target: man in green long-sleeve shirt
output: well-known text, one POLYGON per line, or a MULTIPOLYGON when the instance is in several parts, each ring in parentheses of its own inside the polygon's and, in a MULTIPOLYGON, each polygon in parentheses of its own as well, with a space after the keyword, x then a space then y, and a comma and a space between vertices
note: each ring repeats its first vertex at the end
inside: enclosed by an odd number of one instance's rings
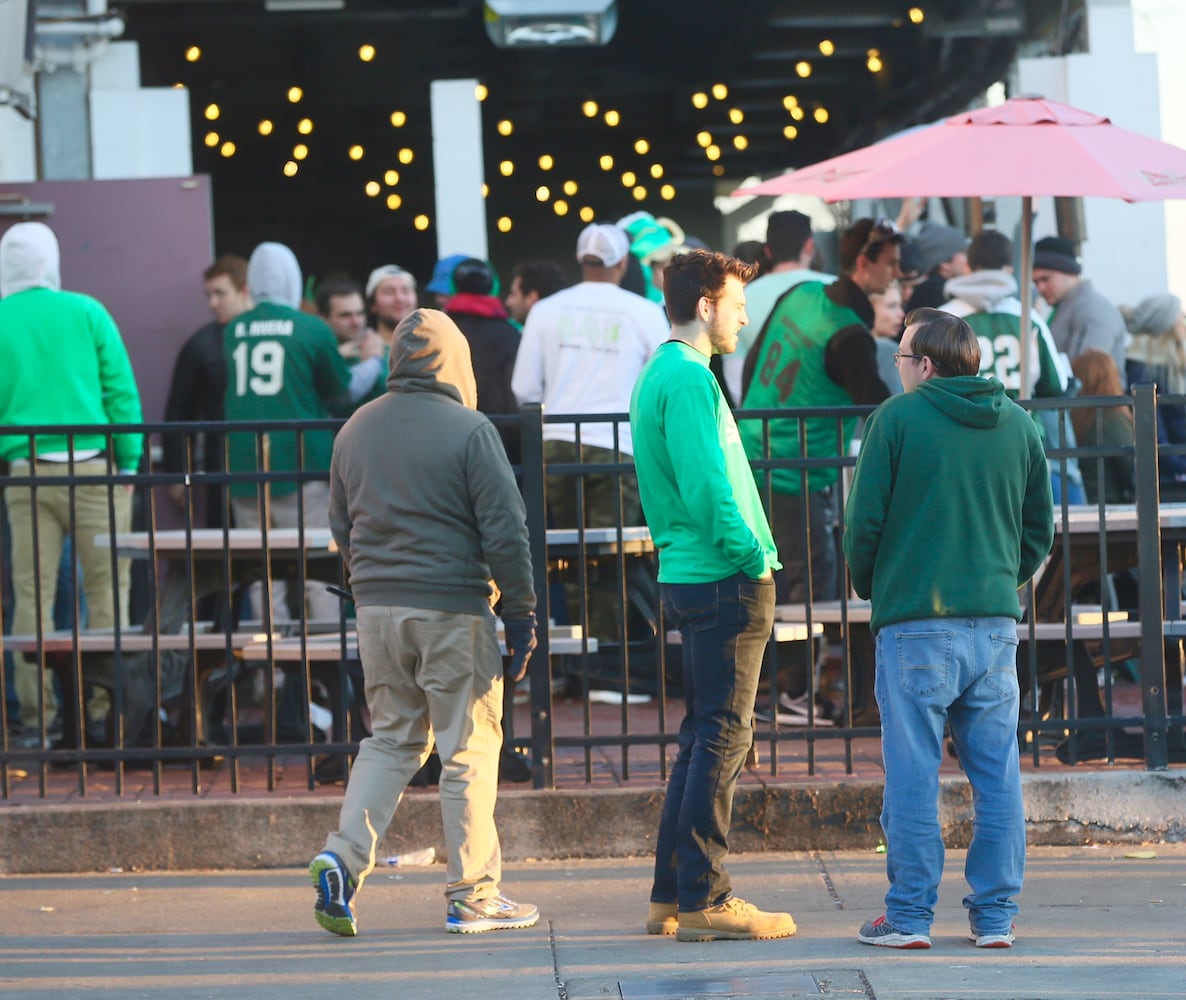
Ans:
POLYGON ((734 895, 724 864, 735 786, 752 739, 751 722, 762 657, 773 624, 774 596, 773 570, 781 567, 734 419, 709 367, 710 355, 735 350, 738 330, 746 323, 744 287, 755 268, 723 254, 694 251, 673 257, 665 272, 664 291, 672 338, 657 349, 641 373, 632 393, 630 414, 640 499, 659 552, 659 578, 665 615, 681 634, 686 713, 680 728, 678 754, 671 772, 658 835, 647 931, 691 941, 782 938, 796 932, 790 914, 764 912, 734 895))

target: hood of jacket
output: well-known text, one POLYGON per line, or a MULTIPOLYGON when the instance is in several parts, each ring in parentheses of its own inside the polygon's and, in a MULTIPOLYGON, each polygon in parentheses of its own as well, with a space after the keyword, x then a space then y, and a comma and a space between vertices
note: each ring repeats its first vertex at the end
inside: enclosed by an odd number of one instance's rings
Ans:
POLYGON ((292 250, 285 245, 274 242, 265 242, 258 245, 252 253, 248 263, 247 280, 249 292, 256 303, 266 301, 288 306, 295 309, 300 307, 302 292, 302 277, 298 261, 292 250))
POLYGON ((0 297, 6 297, 31 288, 45 288, 56 290, 61 289, 59 244, 53 231, 42 222, 23 222, 13 225, 0 240, 0 297))
POLYGON ((389 372, 386 383, 388 390, 396 392, 433 392, 448 396, 471 410, 477 410, 477 392, 468 340, 449 316, 439 310, 418 308, 401 321, 394 333, 389 356, 389 372))
POLYGON ((1017 295, 1017 281, 1011 273, 1003 270, 982 270, 949 279, 944 286, 944 292, 950 298, 958 298, 964 300, 977 312, 994 312, 998 303, 1017 295))
POLYGON ((962 424, 973 427, 990 428, 997 426, 1005 410, 1010 404, 1002 383, 995 378, 976 375, 929 379, 919 384, 914 391, 945 415, 962 424))
POLYGON ((509 315, 501 300, 495 296, 461 292, 450 297, 445 306, 447 312, 452 313, 477 316, 487 318, 506 319, 509 315))

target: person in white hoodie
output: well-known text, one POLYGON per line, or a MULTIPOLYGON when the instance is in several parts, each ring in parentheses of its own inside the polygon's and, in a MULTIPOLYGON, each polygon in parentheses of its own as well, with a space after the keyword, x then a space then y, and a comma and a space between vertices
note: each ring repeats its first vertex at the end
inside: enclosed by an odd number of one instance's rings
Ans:
MULTIPOLYGON (((61 289, 59 244, 53 230, 39 221, 14 224, 0 240, 0 428, 57 425, 141 424, 140 398, 130 360, 114 319, 96 298, 61 289)), ((33 441, 27 433, 0 434, 0 460, 7 461, 13 477, 34 477, 44 482, 36 489, 8 486, 6 496, 12 536, 11 565, 15 597, 13 629, 18 635, 51 630, 53 597, 65 538, 73 531, 74 552, 82 569, 89 628, 98 629, 128 624, 128 560, 120 558, 113 576, 110 549, 94 544, 98 534, 130 527, 132 484, 65 486, 72 477, 136 473, 144 444, 141 433, 100 433, 39 435, 33 441)), ((35 663, 18 657, 15 677, 26 744, 42 743, 57 708, 51 676, 35 663)), ((126 721, 133 736, 143 721, 144 701, 127 706, 126 721)))
MULTIPOLYGON (((1021 306, 1016 279, 1013 274, 1013 245, 1007 236, 997 230, 982 230, 970 243, 967 253, 971 273, 949 279, 943 289, 949 300, 939 308, 966 320, 978 337, 981 356, 980 374, 997 377, 1011 398, 1019 399, 1021 386, 1021 347, 1020 326, 1021 306)), ((1028 396, 1038 399, 1072 394, 1076 383, 1067 358, 1058 350, 1047 324, 1031 309, 1031 328, 1028 396)), ((1057 410, 1043 409, 1032 412, 1048 446, 1075 448, 1074 430, 1066 421, 1060 429, 1057 410)), ((1065 461, 1069 502, 1083 502, 1085 495, 1077 460, 1069 458, 1065 461)), ((1052 484, 1056 501, 1061 496, 1062 460, 1051 464, 1052 484)))

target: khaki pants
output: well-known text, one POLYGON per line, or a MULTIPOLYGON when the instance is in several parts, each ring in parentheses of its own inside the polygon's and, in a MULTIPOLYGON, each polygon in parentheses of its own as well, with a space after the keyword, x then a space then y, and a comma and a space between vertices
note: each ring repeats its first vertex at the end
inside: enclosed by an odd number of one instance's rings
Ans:
POLYGON ((364 740, 348 782, 337 831, 328 836, 325 849, 339 855, 360 886, 375 864, 375 853, 409 782, 429 756, 434 740, 442 763, 439 796, 448 857, 446 894, 450 900, 497 896, 501 877, 501 852, 494 817, 502 737, 503 672, 493 617, 400 607, 364 606, 357 608, 358 641, 374 735, 364 740))
MULTIPOLYGON (((329 496, 328 482, 305 482, 301 489, 304 526, 306 530, 327 527, 329 522, 328 510, 329 496)), ((340 599, 328 592, 324 581, 306 579, 304 596, 305 614, 308 619, 337 620, 340 613, 340 599)), ((269 501, 270 528, 301 528, 296 492, 273 499, 269 501)), ((259 504, 255 498, 235 497, 231 500, 235 527, 240 528, 261 528, 259 504)), ((272 622, 290 622, 292 617, 289 611, 287 580, 272 580, 272 622)), ((250 585, 248 592, 257 615, 263 616, 262 602, 263 586, 258 582, 250 585)))
MULTIPOLYGON (((52 610, 64 540, 71 530, 71 490, 68 486, 49 485, 36 488, 8 487, 5 492, 12 538, 12 569, 15 606, 13 618, 13 634, 35 634, 39 622, 46 633, 53 629, 52 610), (34 505, 36 517, 36 535, 34 531, 34 505)), ((111 507, 113 503, 115 532, 128 532, 131 520, 131 493, 126 486, 76 486, 73 491, 74 521, 74 551, 81 566, 88 613, 87 625, 91 630, 115 627, 115 588, 112 573, 112 548, 96 546, 95 535, 111 533, 111 507)), ((39 695, 45 699, 47 726, 56 709, 51 674, 18 656, 14 679, 21 706, 22 723, 28 730, 39 727, 38 705, 39 695)), ((107 459, 98 458, 69 464, 41 461, 28 465, 14 464, 13 475, 32 475, 55 483, 69 476, 105 476, 109 474, 107 459)), ((129 559, 118 559, 120 626, 128 625, 129 559)))

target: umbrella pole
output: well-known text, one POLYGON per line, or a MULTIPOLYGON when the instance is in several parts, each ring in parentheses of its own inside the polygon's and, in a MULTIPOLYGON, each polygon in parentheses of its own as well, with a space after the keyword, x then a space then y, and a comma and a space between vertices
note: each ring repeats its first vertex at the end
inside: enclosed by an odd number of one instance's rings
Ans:
POLYGON ((1020 366, 1020 377, 1019 398, 1026 399, 1030 397, 1031 375, 1030 371, 1031 353, 1031 341, 1033 333, 1031 317, 1033 288, 1032 283, 1032 196, 1024 196, 1022 200, 1021 213, 1021 273, 1019 279, 1019 296, 1021 303, 1019 322, 1020 366))

